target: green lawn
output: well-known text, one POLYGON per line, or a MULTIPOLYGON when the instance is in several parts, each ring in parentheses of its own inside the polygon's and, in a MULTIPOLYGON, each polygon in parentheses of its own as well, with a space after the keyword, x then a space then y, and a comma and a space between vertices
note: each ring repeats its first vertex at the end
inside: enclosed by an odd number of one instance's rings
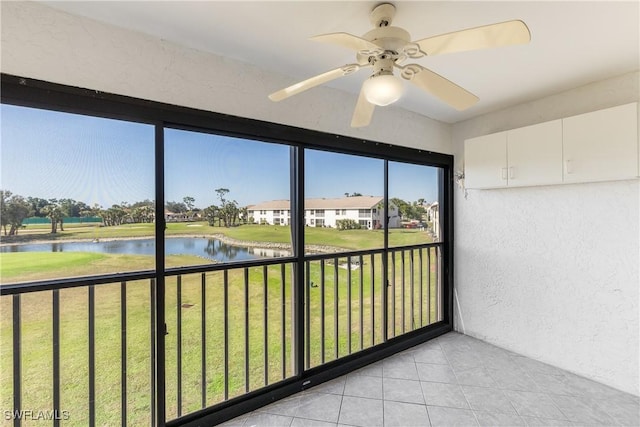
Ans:
MULTIPOLYGON (((6 243, 39 240, 55 240, 96 239, 146 237, 154 237, 155 224, 128 224, 110 227, 102 227, 91 224, 71 224, 66 226, 64 232, 59 232, 55 235, 50 235, 48 227, 40 225, 31 225, 20 231, 18 237, 2 236, 2 242, 6 243)), ((203 236, 208 235, 221 234, 237 240, 260 242, 291 243, 291 228, 282 226, 256 225, 242 225, 235 227, 211 227, 205 222, 191 222, 189 223, 167 223, 166 236, 186 235, 203 236)), ((383 247, 383 230, 345 230, 341 231, 331 228, 325 228, 305 227, 305 240, 307 244, 334 246, 349 249, 370 249, 383 247)), ((418 244, 431 242, 430 236, 426 232, 415 229, 390 229, 389 238, 390 246, 418 244)))
MULTIPOLYGON (((245 332, 249 335, 249 391, 265 386, 265 350, 268 362, 267 383, 281 380, 283 373, 282 357, 286 358, 283 375, 292 376, 292 265, 285 266, 283 285, 281 265, 266 268, 266 295, 264 269, 260 267, 247 269, 249 294, 245 294, 245 269, 231 269, 228 273, 228 396, 233 397, 245 393, 245 332), (248 304, 249 326, 245 326, 245 300, 248 304)), ((179 311, 182 319, 182 414, 201 408, 201 315, 203 305, 206 310, 206 401, 209 406, 224 400, 224 277, 222 272, 205 273, 206 297, 201 296, 202 274, 181 276, 182 297, 180 307, 177 303, 177 277, 168 277, 166 283, 166 316, 168 332, 166 337, 167 419, 177 417, 177 317, 179 311)), ((316 287, 308 287, 310 306, 310 367, 335 359, 354 351, 382 342, 381 257, 376 254, 372 280, 371 257, 365 257, 362 269, 352 270, 349 283, 346 269, 325 261, 323 276, 319 261, 310 263, 309 277, 316 287), (351 293, 351 324, 347 322, 349 289, 351 293), (338 335, 333 331, 336 317, 338 321, 338 335), (324 319, 319 315, 324 300, 324 319)), ((86 287, 60 290, 62 409, 71 410, 71 419, 62 425, 87 425, 88 402, 88 292, 86 287)), ((52 400, 52 290, 23 295, 21 299, 23 408, 48 410, 52 400)), ((118 283, 95 286, 96 364, 96 415, 99 425, 117 425, 120 415, 120 287, 118 283)), ((150 281, 135 281, 126 284, 127 332, 127 407, 130 425, 149 424, 151 359, 150 350, 150 281)), ((4 279, 38 280, 49 277, 78 276, 110 272, 153 269, 153 256, 65 253, 43 254, 9 253, 0 255, 0 276, 4 279)), ((396 254, 395 288, 387 288, 396 314, 390 313, 390 336, 402 334, 403 324, 406 331, 436 321, 436 278, 435 263, 426 270, 427 250, 423 250, 423 274, 420 278, 416 251, 413 274, 407 258, 403 270, 400 255, 396 254), (422 301, 423 316, 421 321, 418 301, 422 301), (414 312, 409 313, 413 296, 414 312), (404 271, 404 300, 402 289, 404 271)), ((0 408, 12 408, 12 297, 1 296, 0 304, 0 408)), ((231 228, 189 227, 185 224, 169 224, 168 235, 222 233, 239 240, 288 242, 288 227, 244 226, 231 228)), ((381 246, 382 233, 363 230, 346 231, 306 228, 307 242, 356 249, 369 245, 381 246)), ((425 237, 413 230, 393 230, 389 240, 409 245, 425 237)), ((93 227, 66 227, 64 239, 92 234, 93 227)), ((167 265, 186 265, 203 261, 196 257, 176 256, 167 258, 167 265)), ((143 229, 126 226, 123 233, 143 233, 143 229)), ((428 251, 432 260, 437 257, 434 247, 428 251)))
POLYGON ((18 252, 12 253, 0 254, 0 276, 4 282, 10 282, 14 279, 28 280, 30 274, 47 277, 59 277, 60 274, 71 275, 77 270, 84 270, 87 265, 95 265, 103 262, 106 256, 95 253, 76 252, 72 253, 50 252, 18 252))

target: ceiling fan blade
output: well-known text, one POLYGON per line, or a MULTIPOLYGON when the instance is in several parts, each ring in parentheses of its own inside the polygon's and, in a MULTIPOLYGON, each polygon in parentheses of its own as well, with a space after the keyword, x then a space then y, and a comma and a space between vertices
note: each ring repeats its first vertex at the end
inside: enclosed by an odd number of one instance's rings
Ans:
POLYGON ((428 55, 433 55, 456 52, 475 50, 512 45, 525 44, 531 40, 531 36, 528 28, 524 22, 519 20, 514 20, 505 22, 472 28, 440 35, 420 40, 413 42, 420 46, 421 51, 428 55))
POLYGON ((362 89, 361 89, 357 103, 354 112, 351 123, 351 127, 355 127, 354 128, 367 126, 370 122, 375 108, 375 105, 369 102, 366 98, 362 89))
POLYGON ((353 73, 357 71, 362 67, 358 64, 349 64, 315 76, 278 91, 269 95, 269 99, 275 102, 277 102, 299 93, 330 81, 353 73))
POLYGON ((409 64, 403 67, 395 65, 401 70, 401 75, 404 79, 408 80, 420 88, 436 97, 460 111, 468 108, 475 104, 479 99, 478 97, 445 78, 434 72, 417 64, 409 64))
POLYGON ((379 46, 372 42, 348 33, 343 32, 333 33, 320 35, 309 38, 311 40, 335 44, 349 49, 368 54, 373 54, 382 53, 383 49, 379 46))

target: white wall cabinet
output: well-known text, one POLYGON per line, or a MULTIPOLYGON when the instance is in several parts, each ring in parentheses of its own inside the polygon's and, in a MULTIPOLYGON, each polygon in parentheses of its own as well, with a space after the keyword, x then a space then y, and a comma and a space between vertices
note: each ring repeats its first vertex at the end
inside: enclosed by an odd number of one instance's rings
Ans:
POLYGON ((566 118, 563 122, 564 183, 604 181, 622 179, 630 179, 638 176, 638 121, 637 102, 566 118))
POLYGON ((562 183, 562 120, 556 120, 535 125, 508 131, 507 133, 508 187, 514 187, 556 184, 562 183))
POLYGON ((607 109, 470 139, 465 141, 465 186, 469 189, 483 189, 617 180, 634 178, 640 176, 638 134, 638 102, 607 109))
POLYGON ((470 189, 482 189, 556 184, 562 182, 562 122, 558 120, 512 130, 465 140, 465 186, 470 189))
POLYGON ((499 188, 507 186, 507 143, 506 132, 501 132, 467 140, 465 143, 465 186, 468 188, 499 188))

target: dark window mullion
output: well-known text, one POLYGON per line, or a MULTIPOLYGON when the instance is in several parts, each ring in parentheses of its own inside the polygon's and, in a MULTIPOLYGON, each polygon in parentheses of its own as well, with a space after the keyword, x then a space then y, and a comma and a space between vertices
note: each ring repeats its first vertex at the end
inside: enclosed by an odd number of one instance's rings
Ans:
MULTIPOLYGON (((306 263, 307 269, 305 269, 305 243, 304 228, 305 224, 304 209, 305 186, 304 179, 304 162, 305 156, 304 149, 298 146, 292 146, 290 150, 290 222, 292 229, 292 241, 293 255, 298 259, 293 265, 294 279, 292 288, 293 314, 292 324, 293 350, 294 355, 293 362, 293 374, 299 378, 303 375, 305 368, 309 368, 309 352, 307 352, 305 365, 305 348, 309 349, 308 345, 309 335, 304 333, 309 331, 309 327, 304 327, 305 317, 305 312, 309 315, 309 306, 308 289, 305 285, 309 263, 306 263), (305 306, 305 294, 307 303, 305 306)), ((310 323, 308 316, 306 321, 310 323)))
POLYGON ((155 280, 152 284, 155 288, 154 297, 152 301, 154 316, 153 322, 155 326, 153 331, 155 335, 153 340, 155 358, 152 362, 154 369, 153 373, 155 394, 151 397, 153 401, 152 410, 152 424, 162 427, 166 424, 165 389, 166 367, 165 350, 165 334, 167 330, 165 317, 165 219, 163 214, 165 202, 164 197, 165 182, 164 135, 164 123, 160 122, 155 124, 155 210, 156 214, 155 223, 155 264, 156 273, 155 280))
POLYGON ((382 218, 384 234, 383 248, 384 250, 381 256, 382 267, 383 275, 381 279, 381 314, 382 318, 381 322, 382 332, 382 343, 386 342, 388 338, 388 291, 389 287, 388 272, 389 244, 389 193, 388 189, 389 181, 389 161, 384 159, 384 176, 383 185, 384 189, 383 200, 384 205, 383 210, 383 218, 382 218))

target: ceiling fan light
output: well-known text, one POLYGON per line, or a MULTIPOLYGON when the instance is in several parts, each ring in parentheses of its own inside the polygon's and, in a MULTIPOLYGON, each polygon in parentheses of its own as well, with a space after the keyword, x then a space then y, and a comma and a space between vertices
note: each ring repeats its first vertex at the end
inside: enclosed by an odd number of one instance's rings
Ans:
POLYGON ((380 106, 385 106, 394 103, 402 96, 404 89, 403 81, 391 74, 382 74, 380 75, 372 76, 365 81, 362 89, 367 100, 371 103, 380 106))

